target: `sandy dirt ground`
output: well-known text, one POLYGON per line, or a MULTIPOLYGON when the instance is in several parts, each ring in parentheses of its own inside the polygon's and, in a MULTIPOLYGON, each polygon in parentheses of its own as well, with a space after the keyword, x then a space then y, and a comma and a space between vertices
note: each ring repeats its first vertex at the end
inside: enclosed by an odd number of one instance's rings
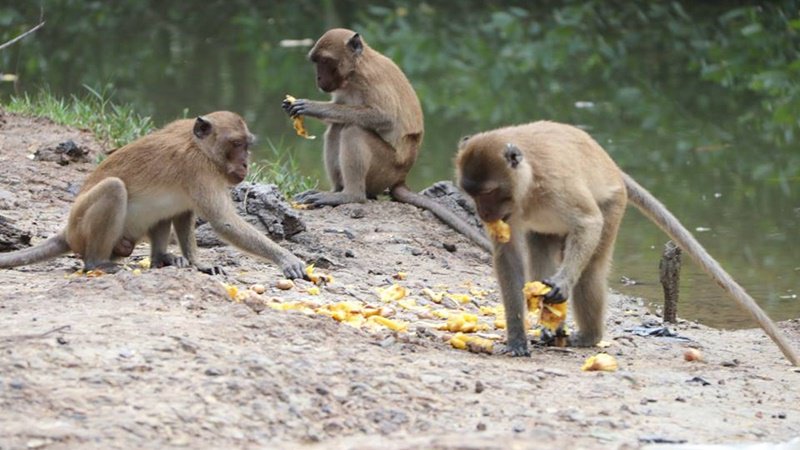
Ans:
MULTIPOLYGON (((760 330, 721 331, 684 321, 670 328, 684 339, 640 336, 626 330, 656 320, 642 300, 614 295, 609 309, 606 338, 619 365, 617 372, 583 372, 580 365, 600 349, 533 348, 531 358, 513 358, 500 354, 478 354, 452 348, 438 328, 447 312, 468 311, 490 326, 482 334, 490 339, 504 336, 479 309, 498 305, 499 299, 488 256, 425 212, 386 200, 301 212, 309 230, 281 243, 336 279, 312 296, 312 283, 301 281, 285 292, 274 286, 281 278, 278 268, 226 246, 201 249, 202 260, 223 266, 227 274, 213 277, 188 269, 127 270, 94 278, 72 275, 80 261, 71 256, 0 272, 0 449, 35 448, 391 448, 479 449, 486 448, 668 448, 670 443, 704 444, 786 442, 800 435, 800 375, 760 330), (408 324, 407 331, 394 331, 379 325, 351 326, 311 310, 342 302, 384 308, 385 315, 408 324), (256 283, 267 289, 241 302, 232 300, 222 282, 245 291, 256 283), (376 290, 397 284, 408 292, 402 301, 382 301, 376 290), (470 295, 466 304, 447 296, 438 304, 422 293, 424 289, 470 295), (687 363, 682 356, 688 347, 700 349, 704 361, 687 363), (299 310, 277 310, 294 304, 299 310)), ((0 216, 38 241, 60 230, 78 186, 94 164, 33 161, 27 156, 42 146, 72 140, 95 154, 104 148, 86 132, 55 125, 48 121, 0 114, 0 216)), ((779 324, 796 346, 800 343, 800 319, 779 324)), ((142 243, 129 261, 132 269, 149 251, 142 243)))

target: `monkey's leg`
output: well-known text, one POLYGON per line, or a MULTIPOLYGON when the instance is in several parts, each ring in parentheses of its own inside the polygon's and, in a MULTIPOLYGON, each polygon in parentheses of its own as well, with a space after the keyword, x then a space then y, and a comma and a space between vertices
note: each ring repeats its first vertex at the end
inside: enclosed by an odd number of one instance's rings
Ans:
POLYGON ((520 237, 516 239, 512 237, 512 241, 506 244, 495 243, 494 258, 494 269, 500 286, 506 318, 507 342, 507 347, 512 356, 530 356, 525 326, 525 320, 527 313, 527 306, 522 293, 524 281, 524 269, 523 250, 526 244, 519 242, 525 238, 520 237))
MULTIPOLYGON (((331 192, 341 192, 343 189, 343 182, 339 159, 341 134, 342 124, 331 124, 326 131, 324 137, 324 157, 325 167, 331 186, 331 192)), ((313 203, 307 199, 320 192, 315 189, 311 189, 295 195, 294 200, 301 203, 313 203)))
POLYGON ((328 129, 325 134, 324 154, 326 171, 330 181, 333 192, 341 192, 344 188, 342 175, 339 158, 340 158, 340 146, 342 125, 338 124, 332 124, 328 129))
POLYGON ((200 271, 212 275, 224 274, 223 268, 216 266, 208 266, 197 262, 197 247, 195 233, 195 216, 193 211, 187 211, 176 216, 171 220, 174 227, 183 256, 188 263, 194 266, 200 271))
POLYGON ((603 212, 604 223, 600 239, 595 252, 580 277, 573 290, 570 300, 578 330, 570 335, 569 340, 572 346, 594 346, 602 339, 604 331, 604 319, 608 293, 608 286, 607 281, 610 269, 615 241, 625 209, 624 199, 620 201, 611 202, 601 207, 603 212))
POLYGON ((529 269, 527 281, 540 281, 553 276, 560 262, 563 245, 563 237, 532 232, 528 234, 529 258, 529 269))
POLYGON ((110 261, 116 245, 123 239, 123 232, 126 218, 127 202, 127 193, 124 183, 119 178, 110 177, 101 181, 85 193, 78 197, 70 213, 70 218, 68 228, 68 241, 83 243, 81 254, 83 258, 85 271, 100 269, 108 272, 115 272, 119 267, 110 261))
POLYGON ((160 268, 168 266, 174 266, 182 268, 189 266, 189 261, 182 257, 178 257, 172 254, 167 251, 172 223, 172 219, 164 219, 153 225, 148 231, 148 235, 151 245, 151 267, 156 268, 160 268))
POLYGON ((388 166, 392 166, 394 159, 394 152, 392 148, 373 133, 356 126, 346 126, 340 131, 339 166, 342 175, 343 187, 342 192, 327 192, 310 195, 302 201, 316 206, 345 204, 350 203, 362 203, 366 201, 368 187, 371 194, 378 193, 390 186, 395 181, 389 177, 388 166))

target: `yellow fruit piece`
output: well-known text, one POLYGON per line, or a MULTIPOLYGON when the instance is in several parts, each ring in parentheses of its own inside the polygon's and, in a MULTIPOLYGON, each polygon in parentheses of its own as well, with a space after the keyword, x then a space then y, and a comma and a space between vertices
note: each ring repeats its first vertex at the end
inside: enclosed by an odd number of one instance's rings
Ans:
POLYGON ((301 210, 305 210, 310 209, 311 205, 292 201, 291 203, 290 201, 290 206, 294 209, 301 210))
POLYGON ((553 331, 561 325, 566 317, 567 311, 567 302, 556 304, 544 304, 540 311, 539 324, 553 331))
POLYGON ((488 293, 488 291, 473 287, 469 289, 469 294, 480 299, 483 299, 488 293))
POLYGON ((311 286, 313 287, 309 287, 306 291, 309 295, 318 295, 320 294, 320 290, 319 287, 315 286, 311 286))
POLYGON ((407 273, 405 272, 399 272, 394 275, 393 276, 394 279, 401 280, 401 281, 406 279, 407 277, 407 273))
POLYGON ((449 342, 451 346, 457 349, 468 350, 474 353, 487 353, 491 354, 493 350, 493 343, 491 340, 477 336, 469 336, 459 332, 450 338, 449 342))
POLYGON ((459 303, 463 304, 467 303, 471 301, 471 297, 467 294, 449 294, 448 292, 447 297, 459 303))
MULTIPOLYGON (((315 139, 317 136, 309 136, 307 131, 304 125, 304 116, 292 116, 293 126, 298 136, 303 137, 307 139, 315 139)), ((285 100, 291 104, 295 102, 296 98, 292 96, 287 94, 285 100)))
POLYGON ((370 322, 376 323, 383 326, 388 328, 394 331, 407 331, 408 327, 408 324, 402 321, 389 319, 378 315, 374 315, 376 316, 372 316, 367 320, 370 322))
POLYGON ((387 288, 377 288, 378 294, 382 302, 397 301, 403 298, 407 295, 407 290, 402 286, 398 284, 394 284, 387 288))
POLYGON ((300 302, 288 302, 286 303, 275 302, 267 304, 270 308, 281 311, 299 311, 305 314, 311 314, 315 312, 306 305, 300 302))
POLYGON ((589 357, 581 368, 582 371, 615 371, 618 369, 618 365, 614 357, 606 353, 599 353, 596 355, 589 357))
POLYGON ((311 282, 318 285, 331 284, 333 283, 333 276, 326 274, 321 274, 315 273, 315 269, 314 264, 309 264, 305 269, 306 274, 311 282))
POLYGON ((450 338, 449 342, 451 346, 457 349, 466 349, 467 347, 466 341, 463 339, 464 335, 460 333, 458 333, 458 334, 450 338))
POLYGON ((454 332, 463 332, 470 333, 488 329, 488 325, 479 323, 477 315, 468 313, 452 313, 447 318, 447 322, 439 326, 438 329, 454 332))
POLYGON ((134 269, 132 272, 133 275, 138 276, 142 274, 141 270, 139 269, 134 269))
POLYGON ((447 319, 452 315, 450 314, 455 314, 447 310, 442 309, 432 310, 432 314, 436 317, 443 319, 447 319))
POLYGON ((498 220, 493 222, 486 222, 485 225, 489 234, 491 238, 498 242, 502 243, 506 243, 510 241, 511 232, 510 227, 507 223, 502 220, 498 220))
POLYGON ((432 290, 428 288, 424 288, 421 293, 428 297, 432 301, 436 303, 441 303, 442 300, 445 294, 444 292, 435 292, 432 290))
POLYGON ((506 327, 506 321, 505 319, 501 319, 497 318, 499 319, 495 319, 494 324, 495 328, 500 329, 505 329, 506 327))
POLYGON ((566 318, 567 312, 567 302, 555 303, 548 303, 544 301, 544 296, 551 291, 550 287, 540 281, 526 282, 523 288, 523 293, 528 305, 528 309, 540 318, 538 320, 539 325, 543 326, 553 331, 560 327, 566 318))
POLYGON ((151 267, 151 259, 148 257, 146 257, 136 263, 142 269, 150 269, 151 267))
POLYGON ((228 296, 229 296, 231 300, 235 300, 237 298, 238 294, 238 289, 236 286, 229 284, 225 283, 221 283, 224 288, 225 289, 228 296))

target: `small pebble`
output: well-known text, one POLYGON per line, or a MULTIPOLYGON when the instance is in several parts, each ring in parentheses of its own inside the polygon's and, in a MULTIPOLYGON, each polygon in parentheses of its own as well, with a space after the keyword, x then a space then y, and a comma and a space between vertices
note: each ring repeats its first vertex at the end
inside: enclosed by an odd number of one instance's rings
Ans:
POLYGON ((485 385, 479 380, 477 380, 475 386, 475 393, 482 393, 485 389, 485 385))
POLYGON ((288 290, 293 289, 295 285, 293 281, 288 279, 282 279, 280 280, 279 280, 275 283, 275 287, 281 290, 288 290))
POLYGON ((250 287, 250 288, 252 291, 258 294, 262 294, 266 291, 266 287, 262 284, 255 284, 250 287))
POLYGON ((449 243, 443 243, 443 248, 449 252, 452 253, 456 252, 457 248, 455 244, 449 243))
POLYGON ((219 376, 223 374, 222 370, 221 370, 217 368, 209 368, 203 373, 208 376, 219 376))

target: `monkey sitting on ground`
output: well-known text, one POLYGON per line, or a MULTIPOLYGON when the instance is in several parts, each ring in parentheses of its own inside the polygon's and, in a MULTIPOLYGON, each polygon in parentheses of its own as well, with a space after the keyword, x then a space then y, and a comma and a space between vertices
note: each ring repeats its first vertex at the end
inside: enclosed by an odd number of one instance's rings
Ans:
POLYGON ((316 206, 363 202, 368 198, 375 198, 388 188, 393 199, 429 210, 452 228, 468 237, 489 253, 492 244, 481 232, 463 221, 443 206, 410 190, 406 185, 406 177, 416 159, 423 137, 423 116, 420 103, 412 86, 404 74, 393 61, 368 46, 357 32, 345 29, 332 29, 323 34, 310 51, 309 58, 316 68, 316 84, 320 90, 331 94, 333 101, 323 102, 299 99, 292 102, 284 101, 283 107, 290 116, 305 116, 317 118, 328 124, 324 145, 324 157, 327 174, 332 185, 332 192, 307 191, 297 196, 296 201, 316 206))
POLYGON ((459 184, 475 201, 480 218, 485 222, 506 221, 512 230, 509 243, 494 242, 494 268, 500 286, 507 322, 507 347, 513 356, 529 355, 524 320, 527 311, 522 290, 525 281, 542 280, 553 289, 545 298, 554 304, 570 298, 579 330, 569 337, 572 345, 593 346, 603 337, 608 275, 616 237, 628 199, 685 250, 704 271, 754 318, 794 365, 798 364, 797 357, 775 325, 750 296, 735 282, 662 204, 629 176, 620 170, 601 146, 582 130, 568 125, 542 121, 529 124, 498 129, 462 139, 456 161, 459 184))
POLYGON ((243 119, 235 113, 220 110, 194 119, 178 120, 117 150, 107 158, 88 176, 71 209, 66 229, 39 245, 19 251, 0 255, 0 269, 34 263, 58 256, 71 250, 82 258, 85 271, 99 269, 110 273, 118 269, 113 258, 130 256, 138 241, 146 235, 151 242, 151 264, 155 267, 174 265, 180 267, 194 266, 207 273, 218 272, 217 268, 202 266, 196 261, 195 212, 205 219, 222 238, 243 250, 265 258, 278 265, 287 278, 300 278, 304 276, 304 263, 290 252, 270 240, 238 216, 230 196, 229 187, 244 181, 248 168, 249 148, 255 140, 243 119), (175 230, 183 257, 176 257, 166 251, 172 226, 175 230))

